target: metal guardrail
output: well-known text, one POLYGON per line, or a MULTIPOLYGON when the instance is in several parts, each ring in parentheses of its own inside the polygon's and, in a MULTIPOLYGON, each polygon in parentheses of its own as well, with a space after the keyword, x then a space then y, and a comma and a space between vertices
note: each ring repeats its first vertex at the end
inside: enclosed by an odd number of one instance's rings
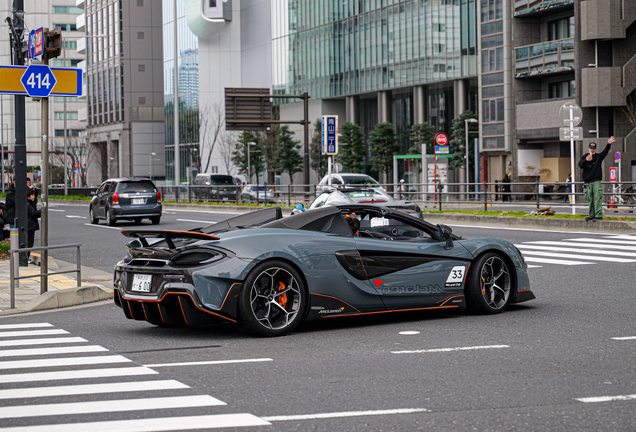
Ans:
MULTIPOLYGON (((15 295, 16 281, 23 279, 31 279, 39 276, 41 279, 41 286, 44 287, 48 286, 48 276, 61 274, 76 273, 77 277, 77 287, 81 287, 81 255, 80 250, 81 244, 71 244, 67 245, 52 246, 16 249, 9 249, 10 259, 10 308, 15 309, 15 295), (69 270, 53 272, 41 273, 35 275, 23 276, 19 277, 19 272, 16 268, 15 254, 37 251, 45 251, 60 249, 64 249, 67 248, 77 248, 77 266, 75 270, 69 270), (18 271, 18 276, 16 276, 16 271, 18 271)), ((12 239, 17 239, 17 229, 13 229, 16 231, 11 233, 12 239)))

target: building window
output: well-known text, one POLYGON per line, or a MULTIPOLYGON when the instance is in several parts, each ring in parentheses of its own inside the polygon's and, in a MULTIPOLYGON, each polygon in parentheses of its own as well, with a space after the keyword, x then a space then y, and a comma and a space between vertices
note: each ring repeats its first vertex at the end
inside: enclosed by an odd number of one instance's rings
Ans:
MULTIPOLYGON (((78 112, 76 111, 67 111, 66 114, 66 118, 70 120, 77 120, 78 118, 78 112)), ((57 110, 54 114, 54 119, 57 120, 63 120, 64 118, 64 112, 57 112, 57 110)))
POLYGON ((139 7, 143 7, 144 5, 144 0, 137 0, 137 6, 139 7))
MULTIPOLYGON (((83 130, 81 129, 68 129, 66 130, 68 138, 69 137, 78 137, 83 130)), ((56 129, 55 132, 55 137, 64 137, 64 129, 56 129)))
POLYGON ((139 65, 138 66, 138 72, 145 72, 145 65, 141 64, 139 65))
POLYGON ((550 83, 549 86, 549 98, 561 98, 576 97, 576 86, 575 80, 562 81, 564 82, 550 83))
POLYGON ((548 22, 548 38, 550 41, 557 40, 566 39, 570 38, 574 36, 574 16, 548 22))
POLYGON ((73 50, 77 49, 77 42, 75 41, 64 41, 63 46, 66 49, 73 49, 73 50))
POLYGON ((145 35, 144 32, 139 32, 137 33, 137 37, 140 41, 141 40, 145 39, 145 35))
POLYGON ((61 24, 57 23, 59 24, 53 24, 53 28, 60 26, 58 27, 60 27, 62 31, 77 31, 76 24, 71 24, 69 23, 65 24, 61 24))

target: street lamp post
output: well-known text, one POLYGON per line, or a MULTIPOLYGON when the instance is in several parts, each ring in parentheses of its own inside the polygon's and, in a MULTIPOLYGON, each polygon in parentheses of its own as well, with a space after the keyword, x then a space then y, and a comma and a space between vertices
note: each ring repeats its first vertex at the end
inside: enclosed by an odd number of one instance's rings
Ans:
MULTIPOLYGON (((469 185, 470 181, 469 160, 469 123, 478 123, 478 120, 473 118, 465 119, 465 131, 466 139, 465 143, 466 147, 466 160, 465 164, 466 180, 466 188, 467 196, 466 194, 467 200, 469 197, 469 189, 470 191, 469 185)), ((477 179, 474 180, 477 182, 477 179)), ((477 161, 474 162, 477 163, 477 161)))

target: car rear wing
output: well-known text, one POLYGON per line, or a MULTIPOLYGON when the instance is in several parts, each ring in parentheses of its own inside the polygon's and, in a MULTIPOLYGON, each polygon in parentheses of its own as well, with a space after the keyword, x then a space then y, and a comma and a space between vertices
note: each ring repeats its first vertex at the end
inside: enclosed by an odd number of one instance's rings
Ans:
POLYGON ((149 243, 146 239, 151 238, 164 239, 170 249, 175 249, 173 239, 184 239, 207 240, 219 240, 219 237, 212 235, 199 232, 189 231, 167 230, 120 230, 121 234, 130 238, 137 238, 142 243, 143 247, 149 247, 149 243))

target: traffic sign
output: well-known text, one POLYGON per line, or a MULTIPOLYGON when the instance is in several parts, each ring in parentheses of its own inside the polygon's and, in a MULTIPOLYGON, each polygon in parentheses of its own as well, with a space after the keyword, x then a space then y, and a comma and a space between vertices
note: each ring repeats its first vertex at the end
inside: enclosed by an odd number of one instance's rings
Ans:
POLYGON ((326 116, 322 116, 322 154, 329 156, 338 154, 338 115, 328 115, 326 116))
POLYGON ((434 139, 435 143, 439 146, 445 146, 449 143, 449 138, 447 134, 443 132, 439 132, 439 133, 435 135, 434 139))
POLYGON ((559 130, 559 136, 561 141, 569 141, 572 139, 576 141, 579 141, 583 139, 583 127, 575 127, 571 129, 568 127, 561 127, 559 130))
MULTIPOLYGON (((51 68, 41 65, 33 65, 29 66, 0 66, 0 94, 5 94, 30 95, 27 91, 27 86, 21 81, 28 68, 34 66, 46 68, 50 70, 56 83, 51 89, 49 96, 82 96, 82 70, 71 68, 51 68)), ((40 74, 40 90, 45 89, 43 78, 40 74)), ((37 77, 34 75, 34 88, 37 88, 38 84, 37 77)), ((48 84, 52 83, 51 77, 49 77, 48 84)), ((28 74, 25 79, 27 82, 29 78, 28 74)), ((30 84, 28 89, 31 90, 30 84)))
POLYGON ((621 159, 621 153, 617 151, 615 154, 615 158, 617 162, 618 161, 621 159))
POLYGON ((21 81, 28 95, 32 97, 48 97, 50 94, 57 81, 50 69, 47 65, 29 65, 21 78, 21 81))
POLYGON ((43 54, 43 27, 36 30, 32 30, 29 34, 28 44, 28 48, 29 58, 32 59, 43 54))
POLYGON ((441 155, 445 155, 450 153, 450 147, 448 146, 435 146, 435 152, 438 156, 441 155))
POLYGON ((617 180, 617 176, 618 168, 616 167, 610 167, 609 172, 610 181, 612 182, 616 182, 617 180))
POLYGON ((559 115, 564 125, 570 126, 571 122, 573 123, 572 126, 578 126, 582 120, 583 114, 582 109, 577 104, 573 103, 566 103, 560 108, 559 115))

